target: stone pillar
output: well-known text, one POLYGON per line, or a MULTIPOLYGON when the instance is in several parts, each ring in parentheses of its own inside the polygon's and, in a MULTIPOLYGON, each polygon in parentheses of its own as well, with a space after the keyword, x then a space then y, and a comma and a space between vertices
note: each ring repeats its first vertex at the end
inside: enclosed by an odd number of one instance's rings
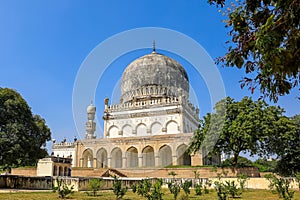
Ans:
POLYGON ((197 154, 191 155, 191 166, 199 166, 203 165, 202 156, 203 155, 199 153, 195 153, 197 154))
POLYGON ((155 167, 158 167, 159 165, 159 153, 155 152, 155 156, 154 154, 155 158, 155 167))
POLYGON ((93 168, 97 168, 97 158, 94 158, 93 161, 93 168))
POLYGON ((126 164, 127 159, 128 158, 124 157, 122 159, 122 168, 126 168, 126 166, 127 162, 126 164))
POLYGON ((142 155, 139 155, 138 158, 138 167, 143 167, 143 159, 142 155))
POLYGON ((108 157, 107 160, 107 167, 110 168, 111 166, 111 157, 108 157))
POLYGON ((177 159, 177 155, 172 155, 172 165, 177 165, 178 164, 177 159))
POLYGON ((80 158, 80 167, 84 167, 84 158, 80 158))

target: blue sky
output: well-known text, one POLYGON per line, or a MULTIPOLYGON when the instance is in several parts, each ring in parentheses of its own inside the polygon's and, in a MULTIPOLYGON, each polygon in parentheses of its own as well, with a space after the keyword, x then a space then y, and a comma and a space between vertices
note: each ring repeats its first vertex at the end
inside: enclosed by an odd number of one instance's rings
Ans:
MULTIPOLYGON (((133 0, 129 1, 86 1, 66 0, 62 1, 30 0, 25 1, 3 0, 0 3, 0 87, 6 87, 15 89, 25 98, 34 113, 40 114, 45 119, 52 132, 52 137, 61 140, 65 137, 70 141, 78 134, 73 120, 72 107, 72 93, 76 75, 83 61, 96 46, 111 36, 130 29, 145 27, 159 27, 171 29, 183 33, 197 41, 210 55, 214 59, 225 54, 226 50, 225 42, 228 38, 226 29, 221 21, 224 17, 219 13, 217 8, 208 5, 205 0, 177 1, 160 1, 156 0, 148 1, 133 0)), ((117 102, 117 92, 112 92, 121 76, 124 69, 129 63, 140 56, 151 52, 152 40, 156 38, 149 38, 149 49, 139 50, 121 56, 108 67, 97 88, 95 103, 97 107, 97 117, 100 121, 103 110, 103 97, 115 97, 111 102, 117 102)), ((186 68, 192 86, 196 93, 198 105, 201 111, 201 117, 211 110, 208 91, 201 77, 197 76, 188 62, 179 56, 162 50, 158 51, 178 60, 186 68)), ((226 68, 218 67, 223 79, 227 95, 239 100, 246 95, 252 96, 247 89, 241 90, 238 82, 245 75, 243 71, 233 68, 226 68)), ((284 108, 288 117, 300 112, 299 102, 296 98, 297 94, 294 90, 290 95, 280 98, 277 104, 284 108)), ((102 134, 100 127, 96 133, 98 137, 102 134)), ((252 98, 256 99, 260 95, 256 92, 252 98)), ((84 123, 79 131, 84 132, 84 123)), ((102 120, 98 126, 102 126, 102 120)), ((84 121, 87 116, 83 116, 84 121)))

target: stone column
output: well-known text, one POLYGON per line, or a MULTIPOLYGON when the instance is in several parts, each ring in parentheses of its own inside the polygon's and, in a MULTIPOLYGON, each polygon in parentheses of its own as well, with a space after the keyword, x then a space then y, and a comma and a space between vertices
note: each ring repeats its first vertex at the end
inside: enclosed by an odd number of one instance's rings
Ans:
POLYGON ((127 159, 128 158, 124 157, 122 159, 122 168, 126 168, 126 166, 127 162, 126 164, 127 159))
POLYGON ((203 165, 202 156, 203 155, 199 153, 195 153, 197 154, 191 156, 191 166, 203 165))
POLYGON ((141 154, 138 156, 138 167, 143 167, 143 158, 141 154))
POLYGON ((158 167, 159 165, 159 155, 156 151, 154 157, 155 155, 155 167, 158 167))
POLYGON ((107 167, 110 168, 111 166, 111 157, 108 157, 107 160, 107 167))
POLYGON ((80 167, 84 167, 84 159, 82 158, 80 158, 80 167))
POLYGON ((177 155, 172 155, 172 165, 177 165, 178 163, 177 159, 177 155))
POLYGON ((97 168, 97 158, 94 158, 93 161, 93 168, 97 168))

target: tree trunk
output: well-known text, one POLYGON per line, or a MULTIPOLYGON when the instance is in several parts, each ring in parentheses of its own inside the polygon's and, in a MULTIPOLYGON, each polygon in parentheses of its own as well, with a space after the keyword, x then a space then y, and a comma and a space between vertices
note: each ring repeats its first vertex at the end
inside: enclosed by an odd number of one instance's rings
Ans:
POLYGON ((240 155, 238 153, 234 153, 233 162, 232 161, 233 168, 236 168, 238 159, 238 155, 240 155))

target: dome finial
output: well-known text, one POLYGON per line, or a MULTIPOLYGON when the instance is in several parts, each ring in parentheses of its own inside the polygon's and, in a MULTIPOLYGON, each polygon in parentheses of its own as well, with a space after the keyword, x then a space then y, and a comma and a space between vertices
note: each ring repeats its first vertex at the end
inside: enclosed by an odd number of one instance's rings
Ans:
POLYGON ((151 53, 156 53, 156 45, 155 47, 156 43, 155 45, 155 40, 153 40, 153 52, 151 53))

